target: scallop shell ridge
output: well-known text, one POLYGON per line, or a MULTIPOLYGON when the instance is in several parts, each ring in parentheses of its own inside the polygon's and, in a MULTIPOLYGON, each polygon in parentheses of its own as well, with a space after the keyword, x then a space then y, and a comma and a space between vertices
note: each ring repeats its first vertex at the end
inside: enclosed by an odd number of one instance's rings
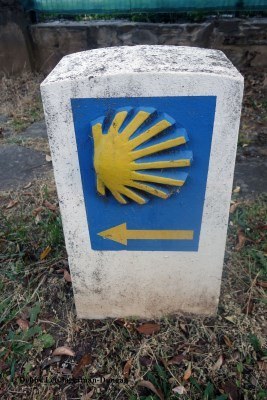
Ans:
POLYGON ((126 204, 131 201, 141 204, 146 204, 154 196, 164 199, 167 199, 184 185, 188 175, 188 171, 193 159, 192 152, 187 149, 188 136, 186 130, 167 114, 159 112, 153 108, 136 108, 124 107, 106 116, 101 117, 91 122, 93 140, 94 144, 94 167, 96 175, 96 182, 97 192, 104 197, 108 190, 119 203, 126 204))

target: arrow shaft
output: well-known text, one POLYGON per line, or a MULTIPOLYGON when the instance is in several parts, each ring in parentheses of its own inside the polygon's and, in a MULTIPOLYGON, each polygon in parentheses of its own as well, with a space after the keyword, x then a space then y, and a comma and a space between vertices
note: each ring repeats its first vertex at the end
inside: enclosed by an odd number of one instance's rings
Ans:
POLYGON ((137 239, 166 240, 191 240, 193 239, 194 231, 192 230, 127 230, 126 233, 127 239, 137 239))

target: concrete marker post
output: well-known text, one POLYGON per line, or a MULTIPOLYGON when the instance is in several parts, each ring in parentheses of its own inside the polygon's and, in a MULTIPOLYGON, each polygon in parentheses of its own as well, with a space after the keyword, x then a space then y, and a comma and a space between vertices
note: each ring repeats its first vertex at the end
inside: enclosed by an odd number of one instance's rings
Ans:
POLYGON ((92 50, 65 56, 41 85, 41 90, 68 255, 78 316, 82 318, 94 318, 135 316, 149 318, 182 312, 210 315, 216 312, 219 296, 229 210, 243 90, 243 78, 222 52, 215 50, 168 46, 134 46, 92 50))

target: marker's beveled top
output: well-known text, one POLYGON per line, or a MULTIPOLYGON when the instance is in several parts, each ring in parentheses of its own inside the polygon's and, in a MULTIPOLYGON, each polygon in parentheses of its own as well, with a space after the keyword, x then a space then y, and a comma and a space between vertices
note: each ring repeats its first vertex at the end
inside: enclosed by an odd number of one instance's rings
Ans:
POLYGON ((200 73, 224 76, 237 80, 244 80, 241 75, 224 53, 218 50, 205 49, 193 47, 177 46, 142 45, 138 46, 127 46, 104 48, 80 52, 65 56, 43 82, 42 86, 48 85, 60 81, 66 81, 84 78, 92 78, 117 74, 154 73, 200 73))

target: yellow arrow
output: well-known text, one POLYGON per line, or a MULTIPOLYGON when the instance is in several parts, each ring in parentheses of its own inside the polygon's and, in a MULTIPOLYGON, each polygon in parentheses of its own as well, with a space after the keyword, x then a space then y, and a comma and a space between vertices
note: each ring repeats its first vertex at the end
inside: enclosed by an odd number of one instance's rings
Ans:
POLYGON ((121 244, 127 245, 127 239, 145 240, 149 239, 150 240, 193 240, 194 230, 127 230, 126 223, 121 224, 101 232, 97 234, 103 237, 103 238, 112 240, 121 244))

